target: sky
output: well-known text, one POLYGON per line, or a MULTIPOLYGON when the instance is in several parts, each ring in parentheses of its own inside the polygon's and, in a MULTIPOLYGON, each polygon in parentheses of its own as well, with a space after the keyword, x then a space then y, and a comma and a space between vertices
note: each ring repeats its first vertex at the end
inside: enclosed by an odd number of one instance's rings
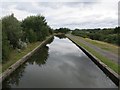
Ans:
POLYGON ((112 28, 118 26, 118 1, 120 0, 18 0, 2 0, 4 1, 0 1, 0 18, 1 18, 12 13, 14 13, 14 15, 17 19, 21 21, 28 16, 35 15, 41 15, 45 16, 46 20, 50 26, 50 27, 54 29, 62 27, 64 27, 72 29, 79 28, 79 29, 88 28, 112 28))

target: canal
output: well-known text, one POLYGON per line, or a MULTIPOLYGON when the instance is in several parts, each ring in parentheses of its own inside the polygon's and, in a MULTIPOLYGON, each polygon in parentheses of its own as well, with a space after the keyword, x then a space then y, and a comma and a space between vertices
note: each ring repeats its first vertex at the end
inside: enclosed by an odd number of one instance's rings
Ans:
POLYGON ((116 88, 117 86, 104 74, 102 70, 97 67, 92 61, 92 60, 85 55, 82 50, 81 50, 71 41, 67 38, 60 37, 56 36, 54 36, 54 38, 47 44, 41 48, 29 59, 15 71, 4 81, 3 82, 3 88, 116 88))

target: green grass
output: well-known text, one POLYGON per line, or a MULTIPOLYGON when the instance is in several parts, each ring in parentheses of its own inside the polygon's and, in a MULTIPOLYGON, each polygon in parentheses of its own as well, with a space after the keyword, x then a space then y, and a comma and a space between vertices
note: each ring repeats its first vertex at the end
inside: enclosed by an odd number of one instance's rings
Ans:
MULTIPOLYGON (((22 49, 20 53, 15 50, 11 50, 10 56, 8 61, 4 64, 1 65, 0 63, 0 74, 3 72, 13 64, 15 63, 24 56, 34 49, 39 45, 42 43, 40 42, 36 42, 28 44, 27 48, 23 50, 22 49)), ((47 39, 51 37, 52 36, 48 36, 48 37, 45 38, 47 39)))
POLYGON ((76 44, 77 44, 81 46, 87 50, 93 55, 103 62, 104 63, 113 70, 117 73, 120 73, 120 71, 118 71, 118 66, 120 69, 120 65, 119 65, 111 60, 105 57, 98 53, 94 50, 82 43, 77 41, 77 40, 74 39, 69 37, 70 39, 76 42, 76 44))
POLYGON ((99 47, 104 50, 109 51, 113 53, 118 55, 118 48, 120 48, 120 47, 112 44, 100 41, 96 40, 92 40, 88 38, 81 38, 84 40, 94 45, 99 47))
POLYGON ((41 43, 42 42, 34 42, 36 43, 31 43, 27 45, 29 46, 25 49, 23 51, 22 49, 20 53, 15 50, 13 50, 11 51, 9 61, 8 61, 4 64, 2 64, 2 72, 3 72, 9 67, 20 59, 25 55, 31 51, 41 43))

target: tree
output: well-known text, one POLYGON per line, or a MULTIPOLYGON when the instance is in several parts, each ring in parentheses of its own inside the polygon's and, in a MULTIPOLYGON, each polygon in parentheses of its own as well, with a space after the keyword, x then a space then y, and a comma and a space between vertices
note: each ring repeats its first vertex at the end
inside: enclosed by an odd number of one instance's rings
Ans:
POLYGON ((3 63, 8 60, 9 60, 10 50, 10 45, 6 34, 4 33, 6 32, 2 32, 2 63, 3 63))
POLYGON ((22 26, 25 33, 29 33, 30 28, 31 29, 36 33, 37 39, 39 41, 41 41, 45 39, 47 35, 48 36, 50 34, 49 29, 50 29, 49 26, 48 26, 44 16, 37 15, 39 16, 30 16, 26 18, 22 21, 22 25, 20 26, 22 26))
POLYGON ((64 33, 65 34, 69 32, 71 30, 67 28, 60 28, 58 29, 57 29, 53 32, 58 33, 64 33))
POLYGON ((5 32, 9 41, 10 41, 10 44, 14 46, 12 47, 15 48, 18 46, 18 40, 21 38, 22 34, 22 29, 20 25, 20 23, 14 16, 14 14, 12 14, 12 15, 4 17, 3 19, 2 17, 2 32, 5 32))
POLYGON ((28 37, 29 42, 33 42, 37 41, 37 37, 35 32, 31 29, 30 29, 27 34, 27 39, 28 37))
POLYGON ((2 26, 2 61, 4 62, 8 60, 9 60, 10 50, 16 49, 17 48, 22 49, 22 47, 26 47, 27 45, 26 41, 27 42, 29 41, 30 43, 38 41, 41 41, 45 39, 48 35, 52 34, 53 31, 52 30, 47 24, 45 17, 43 16, 37 15, 39 16, 30 16, 26 18, 21 22, 17 20, 18 19, 14 17, 14 14, 11 14, 11 15, 3 17, 0 21, 1 22, 2 20, 2 24, 0 26, 2 26))
POLYGON ((117 27, 113 30, 115 31, 113 32, 118 34, 119 33, 120 35, 120 27, 117 27))

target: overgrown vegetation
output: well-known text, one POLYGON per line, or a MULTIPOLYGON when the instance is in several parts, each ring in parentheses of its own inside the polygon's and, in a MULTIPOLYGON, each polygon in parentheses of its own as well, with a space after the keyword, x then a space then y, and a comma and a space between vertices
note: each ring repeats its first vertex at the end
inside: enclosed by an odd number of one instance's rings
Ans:
POLYGON ((54 33, 64 33, 65 34, 69 32, 71 30, 68 28, 61 28, 54 30, 54 33))
POLYGON ((40 15, 34 16, 30 16, 26 18, 22 21, 18 21, 16 17, 15 18, 13 13, 12 15, 3 17, 2 20, 2 62, 3 64, 7 62, 8 61, 9 61, 10 56, 10 52, 16 50, 17 52, 21 52, 23 48, 24 49, 28 47, 26 46, 30 43, 36 42, 38 41, 42 41, 46 39, 46 37, 54 33, 53 32, 53 31, 47 24, 45 17, 40 15))
POLYGON ((120 33, 119 35, 120 31, 120 27, 115 27, 117 28, 102 29, 97 28, 99 29, 80 29, 82 30, 78 29, 75 29, 72 33, 73 35, 80 36, 85 38, 89 38, 93 40, 97 40, 106 42, 118 45, 120 45, 120 33))

